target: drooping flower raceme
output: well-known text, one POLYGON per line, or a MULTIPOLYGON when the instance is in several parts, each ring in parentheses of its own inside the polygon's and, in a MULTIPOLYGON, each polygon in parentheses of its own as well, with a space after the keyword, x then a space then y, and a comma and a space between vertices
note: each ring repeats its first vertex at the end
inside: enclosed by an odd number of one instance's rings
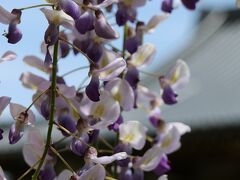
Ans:
MULTIPOLYGON (((162 0, 162 6, 163 14, 155 14, 146 22, 138 16, 139 8, 150 2, 145 0, 100 0, 96 1, 84 0, 45 0, 50 4, 41 4, 18 9, 14 9, 10 12, 0 6, 0 23, 8 25, 8 32, 4 33, 9 43, 16 44, 22 37, 22 33, 17 27, 20 22, 22 13, 29 9, 40 9, 48 22, 41 46, 41 51, 46 56, 44 60, 33 55, 26 55, 22 61, 45 74, 45 76, 40 76, 34 73, 26 72, 21 74, 20 81, 24 87, 35 90, 31 104, 25 107, 19 104, 10 102, 11 98, 6 95, 0 95, 0 116, 8 104, 10 104, 10 111, 15 121, 9 131, 9 144, 17 143, 23 135, 25 125, 34 125, 35 117, 31 109, 35 107, 42 116, 48 123, 48 133, 46 144, 38 129, 34 128, 29 128, 28 138, 23 147, 24 160, 32 169, 36 170, 34 175, 36 179, 54 179, 59 180, 72 179, 83 180, 88 179, 101 180, 115 178, 122 180, 128 179, 135 180, 143 180, 146 172, 152 172, 162 180, 167 178, 165 174, 171 169, 168 156, 180 148, 182 135, 191 131, 190 127, 182 123, 166 123, 161 116, 165 113, 160 107, 165 104, 172 105, 177 103, 178 91, 188 83, 190 76, 188 65, 183 60, 178 60, 174 66, 163 76, 157 75, 161 73, 149 73, 142 69, 151 63, 157 50, 154 44, 144 42, 146 34, 153 32, 161 22, 171 15, 172 10, 181 4, 192 11, 200 0, 162 0), (73 51, 76 59, 80 58, 79 54, 87 60, 88 66, 74 69, 61 75, 61 71, 66 68, 61 66, 62 59, 67 59, 73 51), (63 142, 67 150, 82 159, 84 164, 76 171, 71 168, 71 161, 64 160, 59 150, 65 137, 70 139, 63 142), (67 76, 74 72, 87 68, 86 81, 81 83, 78 88, 68 84, 67 76), (141 73, 159 78, 160 88, 160 93, 156 93, 143 85, 141 73), (129 121, 125 115, 126 111, 130 111, 142 109, 146 112, 146 122, 134 121, 129 121), (58 175, 55 170, 55 163, 58 157, 69 170, 64 170, 58 175), (143 124, 150 123, 155 130, 155 139, 151 138, 148 134, 148 130, 143 124), (111 137, 117 137, 117 141, 113 144, 108 142, 103 131, 111 131, 111 137), (115 43, 114 40, 119 39, 121 34, 115 25, 124 26, 122 46, 118 44, 122 39, 115 43), (59 141, 55 142, 52 132, 53 128, 59 131, 59 141), (116 22, 112 22, 113 18, 109 18, 108 13, 115 16, 116 22), (106 146, 98 146, 98 140, 103 142, 106 146), (109 168, 109 174, 105 169, 106 164, 109 168), (138 151, 144 151, 140 157, 138 151), (150 141, 145 147, 146 141, 150 141)), ((16 59, 17 54, 10 50, 1 56, 0 63, 16 59)), ((6 179, 0 167, 0 179, 6 179)), ((3 129, 0 129, 0 139, 2 139, 3 129)))

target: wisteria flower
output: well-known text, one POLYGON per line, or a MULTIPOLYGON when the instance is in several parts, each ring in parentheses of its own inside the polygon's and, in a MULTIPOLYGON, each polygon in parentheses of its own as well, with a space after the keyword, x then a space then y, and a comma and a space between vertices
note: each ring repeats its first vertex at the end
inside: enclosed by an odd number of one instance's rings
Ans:
POLYGON ((118 78, 115 78, 107 83, 105 87, 105 90, 109 91, 112 95, 114 99, 118 102, 119 102, 120 106, 126 111, 130 111, 133 108, 134 104, 134 93, 132 88, 126 80, 118 78))
POLYGON ((129 144, 135 149, 140 150, 144 147, 146 139, 146 129, 140 122, 136 121, 129 121, 125 122, 119 126, 119 139, 123 142, 121 143, 129 144))
POLYGON ((99 129, 106 128, 117 120, 120 114, 120 107, 118 103, 119 102, 116 102, 108 91, 104 91, 100 92, 100 100, 97 102, 91 102, 87 97, 83 98, 86 99, 81 103, 80 110, 83 114, 88 120, 90 124, 91 128, 95 129, 99 129))
POLYGON ((62 25, 67 28, 73 29, 71 28, 74 26, 74 22, 73 18, 65 13, 64 11, 60 10, 61 11, 56 10, 52 10, 45 8, 41 8, 40 10, 42 11, 49 22, 49 24, 62 25))
POLYGON ((13 9, 11 13, 6 10, 1 6, 0 7, 0 23, 7 24, 9 25, 8 29, 8 33, 2 34, 8 39, 8 43, 15 44, 21 40, 22 38, 22 33, 18 28, 17 26, 20 22, 21 14, 22 14, 21 10, 15 9, 13 9))
POLYGON ((162 146, 156 145, 146 151, 143 156, 143 157, 140 158, 134 165, 135 168, 139 168, 145 171, 151 171, 155 169, 159 163, 164 153, 164 152, 161 147, 162 146))
POLYGON ((137 67, 141 67, 148 64, 152 59, 155 54, 156 50, 155 46, 152 44, 148 43, 138 47, 137 51, 133 54, 130 61, 129 62, 133 65, 137 67))
POLYGON ((189 126, 179 122, 175 122, 177 123, 166 123, 161 125, 158 129, 158 143, 161 147, 161 149, 164 153, 169 154, 175 151, 180 148, 181 145, 180 140, 181 136, 185 134, 186 133, 191 131, 191 129, 189 126))
POLYGON ((181 60, 177 60, 176 64, 172 67, 166 75, 167 76, 162 76, 159 78, 160 84, 160 85, 162 88, 163 89, 162 98, 165 104, 169 104, 169 105, 177 103, 177 99, 176 99, 178 95, 176 93, 179 89, 183 88, 189 81, 190 77, 190 71, 188 66, 185 62, 181 60))
POLYGON ((91 72, 95 75, 98 75, 100 80, 107 81, 108 81, 118 76, 119 75, 125 70, 126 66, 126 61, 122 58, 118 58, 108 64, 104 67, 100 69, 93 70, 93 72, 91 72))
POLYGON ((35 117, 32 111, 30 110, 26 110, 28 109, 21 105, 20 104, 10 103, 10 112, 12 116, 15 121, 14 125, 13 123, 12 125, 9 132, 9 142, 10 144, 14 144, 18 142, 23 135, 24 127, 26 125, 33 125, 35 122, 35 117))

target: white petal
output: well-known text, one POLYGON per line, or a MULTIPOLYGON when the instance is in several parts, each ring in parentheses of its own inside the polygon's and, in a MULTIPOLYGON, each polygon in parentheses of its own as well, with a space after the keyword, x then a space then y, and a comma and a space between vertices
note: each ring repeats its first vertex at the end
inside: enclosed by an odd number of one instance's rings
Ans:
POLYGON ((7 180, 4 174, 2 167, 0 165, 0 180, 7 180))
POLYGON ((16 59, 17 57, 16 53, 15 53, 11 51, 8 51, 4 53, 0 59, 0 63, 6 61, 11 61, 16 59))
POLYGON ((156 49, 154 45, 149 43, 139 46, 137 52, 134 53, 131 58, 130 63, 137 67, 140 67, 146 65, 152 60, 154 55, 155 55, 156 51, 156 49))
POLYGON ((99 75, 99 79, 104 81, 108 81, 116 77, 122 73, 126 67, 126 61, 122 58, 118 58, 114 60, 104 67, 100 69, 96 70, 93 71, 94 74, 99 75))
POLYGON ((181 145, 180 140, 180 138, 181 136, 176 127, 174 127, 170 129, 165 135, 161 141, 161 147, 164 153, 169 154, 179 149, 181 145))
POLYGON ((70 179, 73 174, 70 170, 66 169, 64 170, 58 175, 57 180, 65 180, 70 179))
POLYGON ((11 98, 6 96, 2 96, 1 98, 0 96, 0 117, 3 111, 10 102, 11 98))
POLYGON ((105 168, 100 164, 98 164, 92 167, 88 170, 83 173, 78 180, 91 180, 89 179, 96 180, 104 180, 106 175, 105 168))
POLYGON ((190 78, 190 71, 188 66, 183 60, 179 59, 174 66, 170 69, 169 73, 167 73, 166 78, 169 82, 173 90, 177 91, 178 90, 182 88, 189 82, 190 78))
POLYGON ((132 88, 129 84, 125 79, 116 78, 113 80, 109 81, 105 87, 105 89, 111 93, 115 100, 119 102, 120 106, 124 109, 122 110, 128 111, 132 109, 134 105, 134 93, 132 88))
POLYGON ((16 18, 17 17, 6 10, 0 5, 0 23, 4 24, 8 24, 16 18))
POLYGON ((153 33, 156 27, 163 21, 170 16, 168 15, 170 14, 165 13, 167 14, 159 15, 155 15, 152 17, 144 28, 144 31, 149 33, 153 33))
POLYGON ((136 121, 127 121, 129 122, 125 122, 119 126, 119 139, 124 143, 128 143, 134 148, 138 150, 140 150, 144 147, 146 139, 146 129, 140 122, 136 121))
POLYGON ((43 8, 39 9, 43 12, 47 19, 50 23, 53 23, 57 25, 61 25, 60 24, 67 28, 72 29, 74 26, 74 22, 73 18, 65 13, 64 11, 60 10, 61 11, 56 10, 52 10, 45 8, 43 8))
POLYGON ((44 65, 44 61, 41 59, 35 56, 25 56, 23 60, 24 62, 30 66, 34 67, 44 72, 50 73, 51 70, 44 65))
POLYGON ((117 153, 111 156, 109 156, 95 157, 91 158, 91 161, 95 163, 99 163, 105 165, 105 164, 109 164, 116 160, 122 160, 127 158, 128 156, 126 152, 120 152, 118 153, 117 153))
POLYGON ((191 130, 190 126, 187 125, 183 123, 179 122, 174 122, 170 123, 167 123, 166 126, 168 127, 165 127, 170 129, 174 127, 177 129, 181 136, 182 135, 183 135, 188 132, 191 132, 191 130))
POLYGON ((95 124, 96 125, 90 126, 94 129, 98 129, 105 128, 116 121, 120 114, 120 109, 119 105, 112 97, 109 92, 105 91, 102 91, 100 94, 100 101, 95 103, 93 103, 90 114, 93 115, 94 118, 98 118, 101 120, 95 124))
POLYGON ((42 82, 46 82, 47 80, 41 77, 36 75, 29 72, 25 72, 24 74, 23 72, 20 78, 21 81, 23 85, 24 86, 31 89, 38 89, 38 87, 42 82))
POLYGON ((137 162, 135 166, 140 167, 142 170, 147 171, 151 171, 155 169, 158 165, 162 157, 163 153, 163 151, 162 151, 160 146, 153 146, 153 147, 147 150, 141 159, 137 162))

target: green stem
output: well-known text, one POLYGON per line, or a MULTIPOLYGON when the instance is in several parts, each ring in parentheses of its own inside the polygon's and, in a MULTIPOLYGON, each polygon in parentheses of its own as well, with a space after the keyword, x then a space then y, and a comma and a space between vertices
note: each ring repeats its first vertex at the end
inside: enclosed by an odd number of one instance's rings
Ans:
POLYGON ((46 156, 48 152, 49 148, 51 144, 51 138, 54 121, 55 113, 55 106, 56 92, 57 82, 56 84, 57 74, 57 70, 58 52, 58 45, 59 45, 58 41, 57 41, 54 46, 53 61, 52 70, 52 74, 51 91, 51 98, 50 103, 51 101, 50 108, 50 117, 49 121, 48 126, 47 138, 45 148, 42 156, 40 160, 40 162, 37 168, 37 169, 32 177, 32 180, 37 180, 37 178, 40 172, 40 170, 44 162, 46 156))
POLYGON ((25 10, 34 8, 43 7, 49 6, 53 7, 53 5, 51 4, 39 4, 41 5, 36 5, 22 8, 18 9, 21 10, 25 10))

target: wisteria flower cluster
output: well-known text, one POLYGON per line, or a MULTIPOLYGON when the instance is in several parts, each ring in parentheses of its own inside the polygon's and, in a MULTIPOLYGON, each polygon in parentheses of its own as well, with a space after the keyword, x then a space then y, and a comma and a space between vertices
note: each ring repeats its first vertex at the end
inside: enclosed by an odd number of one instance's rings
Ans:
MULTIPOLYGON (((4 34, 8 43, 15 44, 25 38, 24 33, 18 28, 18 24, 25 20, 20 17, 25 10, 38 7, 48 22, 41 46, 45 58, 41 59, 33 55, 27 55, 23 58, 23 62, 47 74, 49 79, 44 78, 36 74, 25 72, 21 74, 20 81, 24 87, 31 89, 35 92, 32 103, 27 106, 12 102, 11 97, 0 96, 0 116, 7 105, 15 122, 9 128, 8 136, 10 144, 18 143, 23 136, 27 136, 27 140, 24 144, 22 149, 25 162, 30 166, 29 172, 33 172, 32 179, 57 180, 75 179, 80 180, 101 180, 105 179, 136 180, 144 179, 144 172, 153 172, 161 180, 168 179, 166 174, 171 168, 167 156, 179 149, 181 136, 190 131, 190 127, 180 122, 166 122, 162 120, 160 109, 162 105, 175 105, 178 101, 178 91, 188 83, 190 76, 188 65, 182 60, 177 60, 175 65, 165 74, 153 74, 159 81, 159 93, 157 94, 141 84, 140 73, 144 73, 143 69, 152 62, 156 49, 154 44, 144 42, 144 34, 152 33, 159 23, 166 19, 175 8, 182 5, 191 10, 195 9, 198 0, 164 0, 160 2, 161 10, 147 22, 140 21, 137 16, 138 8, 146 4, 148 0, 47 0, 47 4, 41 4, 19 9, 14 9, 10 12, 0 5, 0 23, 8 26, 8 30, 4 34), (67 139, 67 150, 82 158, 84 165, 78 169, 73 169, 70 164, 63 158, 52 137, 52 132, 54 128, 60 131, 63 139, 67 139), (88 60, 89 66, 77 68, 62 76, 58 75, 58 62, 67 57, 70 53, 81 54, 88 60), (64 76, 88 67, 89 84, 76 89, 75 86, 69 86, 65 80, 64 76), (150 130, 139 121, 126 119, 123 114, 134 109, 143 109, 146 113, 146 123, 150 123, 155 132, 154 137, 150 137, 150 130), (108 21, 106 14, 114 15, 116 24, 124 29, 122 49, 114 46, 112 42, 120 37, 118 31, 108 21), (48 127, 47 140, 43 138, 37 125, 32 108, 36 109, 45 120, 48 127), (98 134, 106 129, 116 136, 114 146, 98 134), (55 168, 57 158, 67 167, 60 173, 56 173, 55 168), (99 149, 96 145, 98 141, 103 143, 110 149, 99 149), (105 168, 107 164, 109 168, 105 168)), ((1 56, 0 63, 6 63, 17 58, 17 54, 9 50, 1 56)), ((0 166, 0 179, 6 179, 3 171, 0 166)), ((0 141, 4 132, 0 128, 0 141)), ((18 179, 24 179, 25 173, 18 179)))

